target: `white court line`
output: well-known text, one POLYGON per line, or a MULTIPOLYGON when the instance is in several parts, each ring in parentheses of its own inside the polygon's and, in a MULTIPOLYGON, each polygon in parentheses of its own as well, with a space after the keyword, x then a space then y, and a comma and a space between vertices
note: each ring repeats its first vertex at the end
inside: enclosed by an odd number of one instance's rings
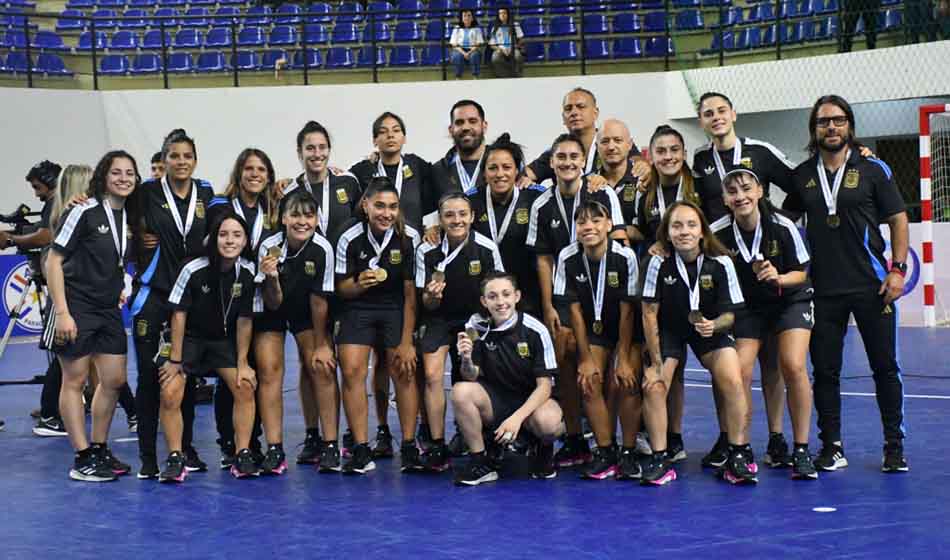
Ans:
MULTIPOLYGON (((940 395, 928 395, 906 394, 905 393, 904 398, 928 399, 935 400, 950 400, 950 396, 940 395)), ((842 396, 876 397, 876 393, 854 392, 841 392, 842 396)), ((698 388, 711 388, 712 384, 685 383, 685 387, 698 388)), ((761 387, 752 386, 752 391, 762 391, 761 387)), ((685 370, 688 371, 706 371, 704 370, 685 370)))

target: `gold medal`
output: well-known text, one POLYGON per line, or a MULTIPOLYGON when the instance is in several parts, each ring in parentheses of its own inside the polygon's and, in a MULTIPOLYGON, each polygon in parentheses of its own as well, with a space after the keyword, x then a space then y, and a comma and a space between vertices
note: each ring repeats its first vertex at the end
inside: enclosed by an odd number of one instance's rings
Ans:
POLYGON ((444 283, 446 279, 445 272, 437 270, 432 273, 431 281, 439 283, 444 283))
POLYGON ((600 335, 602 334, 604 329, 602 321, 598 320, 593 323, 593 327, 592 329, 595 334, 600 335))
POLYGON ((388 274, 387 270, 383 268, 375 269, 375 275, 379 283, 385 282, 388 277, 388 274))
POLYGON ((696 324, 704 320, 704 316, 703 316, 701 311, 697 310, 691 311, 688 315, 688 320, 690 324, 696 324))
POLYGON ((279 246, 275 246, 268 249, 267 256, 271 258, 279 258, 281 254, 281 249, 279 246))
POLYGON ((465 329, 465 334, 473 343, 477 341, 479 337, 478 331, 474 327, 470 327, 465 329))
POLYGON ((835 229, 840 226, 840 218, 837 214, 833 214, 827 216, 826 222, 829 227, 835 229))

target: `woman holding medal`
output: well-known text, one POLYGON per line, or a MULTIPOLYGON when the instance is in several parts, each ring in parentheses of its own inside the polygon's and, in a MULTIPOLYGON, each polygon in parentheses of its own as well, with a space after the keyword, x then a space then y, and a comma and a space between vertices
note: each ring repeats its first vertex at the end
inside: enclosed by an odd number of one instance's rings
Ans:
MULTIPOLYGON (((145 181, 129 201, 130 224, 133 234, 133 248, 137 253, 131 308, 138 375, 136 398, 139 419, 138 436, 142 467, 138 475, 142 479, 156 478, 159 473, 156 450, 160 395, 158 367, 168 356, 170 339, 169 332, 172 310, 167 300, 185 258, 204 256, 208 221, 206 211, 214 195, 209 183, 192 178, 198 159, 194 141, 183 129, 175 129, 165 138, 162 150, 166 172, 162 179, 145 181)), ((191 445, 191 435, 194 418, 194 383, 187 382, 181 407, 184 425, 182 437, 187 469, 194 471, 208 469, 191 445)))
POLYGON ((253 332, 252 325, 255 290, 253 263, 243 258, 249 239, 247 224, 234 211, 220 215, 211 226, 208 236, 208 255, 190 261, 183 266, 168 300, 173 309, 169 357, 159 370, 159 381, 162 387, 161 418, 169 453, 165 468, 159 476, 160 483, 183 482, 187 474, 181 446, 182 426, 181 404, 185 388, 185 371, 214 371, 225 380, 234 396, 233 419, 236 446, 239 450, 230 471, 237 479, 258 474, 258 467, 249 445, 255 414, 256 373, 249 365, 248 358, 253 332))
POLYGON ((564 445, 555 457, 558 467, 568 467, 587 463, 591 457, 589 447, 581 432, 580 399, 577 383, 576 342, 571 329, 571 314, 568 306, 555 302, 552 296, 555 259, 562 249, 576 241, 576 227, 573 217, 576 209, 589 200, 595 200, 609 209, 612 226, 610 237, 621 241, 626 239, 620 202, 613 189, 607 188, 589 193, 586 180, 582 175, 587 156, 582 140, 573 134, 562 134, 556 138, 552 146, 550 164, 556 175, 556 184, 538 197, 531 207, 526 245, 534 251, 536 257, 541 305, 544 321, 555 342, 560 372, 557 385, 559 402, 563 408, 567 431, 564 445))
MULTIPOLYGON (((422 331, 420 348, 423 355, 425 374, 424 402, 433 443, 424 456, 424 468, 431 472, 441 472, 449 468, 449 450, 444 440, 445 395, 444 388, 444 374, 446 358, 469 317, 479 311, 480 282, 487 273, 505 270, 498 249, 492 240, 472 230, 473 214, 470 200, 463 193, 448 193, 441 198, 438 205, 440 227, 442 231, 441 241, 437 244, 426 242, 419 246, 416 256, 415 286, 420 290, 422 306, 422 331)), ((452 382, 459 381, 457 352, 451 351, 452 382)))
POLYGON ((111 481, 129 472, 131 467, 115 458, 107 446, 108 435, 120 389, 125 385, 127 343, 120 310, 120 297, 124 287, 124 262, 128 241, 128 225, 125 201, 141 182, 134 158, 123 150, 106 153, 96 166, 89 185, 92 198, 69 209, 63 216, 46 263, 48 284, 55 311, 55 334, 52 348, 61 363, 63 374, 59 408, 71 443, 76 453, 69 477, 74 480, 93 482, 111 481), (91 442, 86 438, 85 416, 82 398, 83 390, 93 363, 100 377, 92 403, 92 425, 91 442))
POLYGON ((686 360, 686 345, 690 346, 703 365, 710 371, 723 396, 729 443, 729 456, 721 472, 722 476, 733 484, 757 482, 757 470, 746 433, 746 421, 749 405, 742 385, 740 364, 731 333, 735 310, 743 306, 743 297, 733 263, 726 249, 710 230, 698 206, 691 202, 677 201, 670 206, 658 229, 658 241, 669 257, 651 256, 645 275, 642 292, 643 320, 649 364, 645 367, 643 388, 645 417, 653 453, 644 468, 641 480, 643 484, 663 485, 677 478, 672 459, 667 450, 667 394, 677 367, 686 360))
POLYGON ((640 422, 641 406, 639 390, 640 357, 634 346, 634 324, 639 318, 634 309, 638 283, 638 262, 633 250, 607 237, 612 228, 609 211, 601 203, 591 200, 584 203, 575 211, 574 218, 578 241, 564 248, 559 254, 554 283, 554 296, 570 306, 572 332, 577 342, 578 370, 577 376, 585 411, 593 429, 597 446, 594 450, 592 461, 582 469, 582 478, 601 480, 611 477, 638 478, 640 467, 633 454, 640 422), (614 422, 619 409, 624 441, 623 469, 619 468, 621 455, 614 440, 614 422))
MULTIPOLYGON (((725 246, 735 253, 736 269, 747 307, 736 312, 734 331, 746 397, 751 404, 751 386, 755 363, 764 339, 775 334, 780 368, 788 393, 788 405, 792 419, 794 440, 792 459, 792 477, 798 479, 817 479, 817 473, 808 449, 808 442, 812 403, 812 395, 806 367, 807 355, 813 321, 811 286, 806 270, 810 260, 806 246, 798 229, 792 221, 777 212, 765 196, 763 187, 755 173, 749 169, 737 168, 727 173, 723 180, 723 201, 731 216, 731 222, 716 233, 725 246)), ((751 406, 745 428, 751 424, 751 406)))
POLYGON ((420 469, 421 464, 414 437, 418 408, 418 396, 415 385, 416 354, 413 342, 416 313, 416 292, 413 280, 414 251, 419 242, 419 233, 403 223, 400 216, 398 191, 387 177, 378 177, 371 180, 362 199, 359 217, 345 226, 338 242, 335 254, 336 261, 337 293, 342 299, 337 341, 343 377, 342 392, 344 408, 355 444, 342 470, 345 474, 363 474, 376 468, 368 442, 368 402, 366 392, 366 380, 370 350, 380 344, 386 349, 385 361, 394 382, 402 435, 401 458, 403 471, 420 469))

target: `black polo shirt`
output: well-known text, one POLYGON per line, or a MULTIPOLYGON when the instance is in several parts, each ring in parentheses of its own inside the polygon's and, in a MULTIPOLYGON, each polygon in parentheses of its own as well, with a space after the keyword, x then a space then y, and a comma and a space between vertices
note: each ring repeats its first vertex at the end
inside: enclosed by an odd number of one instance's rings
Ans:
MULTIPOLYGON (((488 274, 495 271, 505 271, 502 259, 497 247, 491 239, 472 230, 465 245, 444 271, 446 282, 440 306, 433 310, 422 308, 423 317, 437 317, 449 320, 464 320, 480 309, 480 282, 488 274)), ((435 245, 425 242, 418 247, 416 255, 415 286, 422 291, 430 281, 437 266, 446 256, 442 250, 441 243, 435 245)))
POLYGON ((614 231, 625 229, 620 203, 615 192, 610 188, 605 188, 593 193, 588 192, 587 180, 583 179, 580 187, 573 197, 562 196, 567 222, 560 211, 555 194, 556 185, 549 188, 538 197, 532 205, 529 217, 529 227, 526 244, 533 249, 536 255, 556 255, 565 247, 571 243, 570 233, 573 222, 573 212, 575 197, 579 196, 578 206, 589 199, 597 200, 610 211, 614 231))
MULTIPOLYGON (((810 279, 800 285, 793 287, 784 287, 780 290, 772 284, 758 281, 751 263, 745 261, 740 251, 730 215, 718 222, 715 232, 720 241, 735 254, 734 262, 746 304, 750 310, 759 311, 784 307, 795 302, 811 300, 813 292, 810 279)), ((770 221, 763 222, 762 238, 759 251, 776 269, 781 275, 793 271, 805 271, 810 261, 810 257, 807 246, 798 228, 791 220, 776 212, 772 212, 770 221)), ((754 231, 746 231, 739 227, 740 238, 747 248, 752 247, 754 240, 754 231)), ((754 257, 756 253, 754 248, 751 253, 754 257)))
MULTIPOLYGON (((147 231, 159 236, 159 247, 149 250, 144 250, 140 261, 145 267, 137 271, 135 281, 166 294, 172 290, 182 263, 185 259, 206 255, 204 242, 209 224, 207 211, 214 194, 209 182, 199 179, 192 179, 192 189, 198 189, 193 222, 185 240, 179 231, 165 197, 161 180, 148 180, 139 187, 143 214, 147 231)), ((184 227, 186 223, 191 193, 183 199, 174 194, 174 190, 169 188, 184 227)))
POLYGON ((240 197, 215 196, 210 202, 207 210, 209 227, 221 215, 226 213, 230 210, 243 218, 247 224, 251 237, 249 246, 251 255, 255 254, 261 242, 273 232, 269 227, 266 210, 262 213, 261 210, 265 208, 262 196, 257 205, 253 207, 246 206, 240 197))
POLYGON ((115 309, 118 305, 120 295, 124 287, 124 275, 114 241, 112 228, 105 213, 111 211, 121 245, 123 232, 123 210, 112 210, 107 203, 101 203, 94 198, 67 210, 61 218, 59 231, 53 242, 53 249, 63 256, 63 271, 66 299, 72 313, 94 310, 115 309))
MULTIPOLYGON (((432 164, 431 171, 431 189, 437 203, 439 198, 445 194, 457 192, 465 192, 464 183, 459 177, 455 161, 458 156, 456 148, 452 147, 441 160, 432 164)), ((470 176, 478 167, 478 175, 475 179, 475 187, 482 188, 485 184, 484 173, 485 161, 484 155, 480 160, 462 160, 463 167, 470 176)))
POLYGON ((41 211, 39 220, 37 224, 38 228, 44 229, 49 229, 50 225, 50 219, 52 210, 53 202, 55 198, 55 194, 51 194, 44 202, 41 211))
MULTIPOLYGON (((513 325, 503 330, 490 330, 480 336, 473 345, 472 362, 481 369, 478 381, 497 389, 502 392, 526 400, 537 386, 537 379, 547 377, 553 380, 557 372, 557 366, 553 342, 547 329, 541 322, 530 315, 518 312, 518 316, 513 325)), ((486 323, 481 316, 473 316, 469 322, 486 323)))
MULTIPOLYGON (((739 163, 735 162, 735 148, 719 152, 725 174, 739 166, 751 170, 759 177, 766 197, 769 193, 769 185, 774 184, 788 194, 793 187, 792 176, 795 167, 782 152, 770 143, 754 139, 737 137, 737 141, 740 145, 739 163)), ((712 152, 714 145, 710 143, 695 151, 692 169, 697 182, 696 189, 703 203, 702 207, 707 219, 711 224, 728 213, 722 201, 722 177, 718 172, 712 152)))
MULTIPOLYGON (((685 338, 696 331, 688 320, 690 309, 689 287, 682 280, 677 269, 675 256, 666 257, 652 256, 648 262, 644 276, 641 298, 643 302, 660 303, 659 326, 661 331, 673 332, 685 338)), ((714 319, 723 313, 742 308, 744 304, 744 299, 734 265, 731 258, 727 256, 705 257, 699 274, 700 302, 699 308, 705 318, 714 319)), ((697 277, 697 261, 686 263, 687 274, 690 282, 695 284, 697 277)))
MULTIPOLYGON (((327 224, 327 231, 320 231, 332 243, 336 243, 345 225, 356 213, 362 193, 359 182, 355 176, 347 172, 336 176, 331 170, 328 174, 329 180, 329 192, 328 201, 330 206, 327 224)), ((311 184, 308 190, 314 197, 318 210, 322 210, 323 200, 323 181, 316 184, 311 184)), ((283 201, 286 200, 286 195, 298 188, 307 189, 305 173, 296 177, 296 182, 287 188, 281 202, 280 211, 283 212, 283 201)), ((318 211, 317 227, 318 232, 321 228, 318 211)))
POLYGON ((235 339, 237 321, 239 317, 253 318, 253 307, 256 290, 254 264, 240 257, 236 267, 229 267, 228 271, 218 272, 212 271, 207 257, 201 257, 190 261, 183 266, 168 300, 175 310, 187 310, 186 336, 206 340, 235 339))
MULTIPOLYGON (((412 282, 414 277, 414 252, 420 240, 420 234, 409 226, 405 226, 405 236, 400 236, 396 232, 387 244, 383 246, 377 266, 387 271, 387 280, 370 288, 357 298, 343 301, 345 306, 360 309, 401 308, 404 302, 404 281, 412 282)), ((357 276, 360 272, 370 269, 369 262, 376 254, 367 236, 372 235, 369 224, 353 218, 343 228, 335 252, 335 273, 338 281, 357 276)), ((376 241, 381 244, 384 239, 380 238, 376 241)))
MULTIPOLYGON (((796 168, 794 176, 794 188, 784 203, 786 209, 796 212, 804 212, 807 218, 806 232, 812 252, 811 272, 816 296, 830 296, 878 290, 887 272, 887 263, 884 257, 885 242, 878 226, 889 217, 905 211, 905 205, 888 166, 880 160, 863 158, 854 149, 846 164, 846 169, 837 198, 837 211, 840 221, 839 227, 833 228, 827 224, 828 213, 817 174, 818 155, 810 158, 796 168)), ((834 174, 826 170, 829 186, 833 186, 834 174)))
MULTIPOLYGON (((657 234, 662 218, 659 205, 658 196, 653 196, 653 204, 647 209, 647 193, 638 190, 635 196, 636 215, 631 225, 635 226, 644 238, 641 244, 644 252, 657 241, 657 234)), ((658 185, 657 189, 662 189, 667 208, 677 200, 678 183, 671 186, 658 185)), ((702 205, 698 194, 690 200, 698 205, 702 205)))
MULTIPOLYGON (((528 166, 535 175, 537 183, 541 183, 546 180, 550 180, 556 183, 556 176, 554 171, 550 164, 552 152, 549 148, 543 152, 540 156, 528 165, 528 166)), ((603 162, 597 149, 596 138, 596 133, 594 143, 588 147, 588 154, 591 150, 595 153, 592 165, 588 167, 585 162, 584 174, 590 174, 602 168, 603 162)), ((628 153, 628 166, 631 166, 635 156, 639 156, 640 150, 633 142, 628 153)))
POLYGON ((333 249, 329 241, 318 232, 296 252, 291 252, 283 232, 278 232, 262 241, 257 257, 258 261, 256 282, 261 285, 266 279, 260 268, 260 264, 271 248, 278 247, 281 252, 278 265, 278 280, 282 294, 282 302, 278 312, 285 315, 296 315, 307 309, 309 316, 310 302, 308 297, 312 294, 330 300, 334 295, 334 269, 335 265, 333 249))
POLYGON ((583 248, 579 242, 569 245, 560 252, 556 269, 553 293, 555 299, 565 304, 580 303, 588 333, 592 332, 595 319, 593 290, 597 288, 597 281, 601 266, 606 266, 603 302, 601 321, 605 327, 602 336, 616 342, 619 338, 620 302, 634 302, 638 294, 639 269, 636 256, 633 250, 611 239, 603 261, 589 261, 589 274, 584 262, 585 258, 583 248))
MULTIPOLYGON (((637 208, 636 205, 638 189, 637 188, 637 178, 630 174, 632 167, 628 162, 626 171, 621 180, 612 186, 620 202, 624 223, 628 225, 633 224, 636 217, 637 208)), ((605 176, 605 172, 603 168, 599 168, 598 172, 601 176, 605 176)))
MULTIPOLYGON (((414 154, 403 154, 403 179, 402 190, 400 194, 400 210, 406 223, 418 231, 423 231, 423 217, 437 209, 438 194, 431 184, 431 164, 414 154)), ((363 160, 351 166, 350 171, 358 180, 362 191, 366 189, 371 179, 378 175, 378 163, 367 160, 363 160)), ((387 177, 396 183, 399 165, 383 165, 387 177)))

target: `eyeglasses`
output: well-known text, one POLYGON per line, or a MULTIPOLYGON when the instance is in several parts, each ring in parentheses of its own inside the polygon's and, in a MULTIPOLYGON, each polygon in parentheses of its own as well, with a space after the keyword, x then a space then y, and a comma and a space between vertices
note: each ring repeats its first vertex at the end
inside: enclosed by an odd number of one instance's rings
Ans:
POLYGON ((837 127, 842 127, 848 124, 848 116, 835 116, 833 117, 820 117, 816 119, 816 123, 817 127, 822 128, 828 128, 832 124, 837 127))

